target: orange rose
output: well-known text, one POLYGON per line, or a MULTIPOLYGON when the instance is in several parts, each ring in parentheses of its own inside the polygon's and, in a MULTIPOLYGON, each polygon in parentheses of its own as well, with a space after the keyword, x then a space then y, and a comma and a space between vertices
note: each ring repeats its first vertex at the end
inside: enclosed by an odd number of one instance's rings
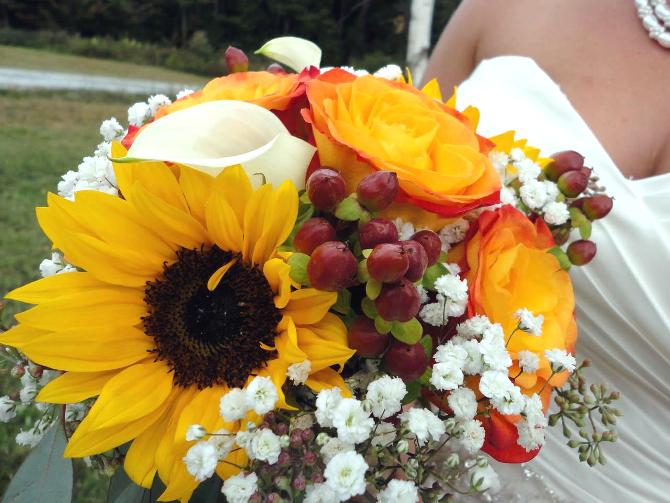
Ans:
POLYGON ((353 191, 361 178, 374 170, 390 170, 398 175, 402 191, 400 199, 442 216, 456 216, 474 208, 495 203, 499 200, 500 181, 486 154, 486 142, 481 143, 466 117, 409 85, 370 76, 358 77, 339 69, 334 69, 306 83, 310 110, 303 110, 303 116, 312 126, 321 164, 338 169, 347 181, 349 190, 353 191))
MULTIPOLYGON (((503 206, 494 211, 484 212, 470 231, 465 243, 462 268, 469 285, 468 315, 486 315, 492 322, 501 324, 509 342, 507 346, 514 362, 508 373, 525 394, 541 393, 546 411, 552 387, 562 386, 568 377, 567 371, 552 376, 550 365, 544 354, 545 349, 561 348, 573 353, 577 335, 574 313, 575 304, 572 284, 568 273, 561 269, 557 259, 547 251, 555 245, 550 232, 543 220, 538 219, 533 223, 519 211, 510 206, 503 206), (541 337, 535 336, 516 329, 518 322, 514 313, 523 307, 544 318, 541 337), (518 364, 518 352, 522 350, 533 351, 539 358, 539 367, 536 373, 522 373, 518 364)), ((519 416, 504 416, 494 412, 484 423, 487 434, 487 442, 484 447, 485 451, 502 461, 520 462, 532 458, 537 452, 526 453, 516 442, 516 428, 509 427, 519 421, 519 416)))

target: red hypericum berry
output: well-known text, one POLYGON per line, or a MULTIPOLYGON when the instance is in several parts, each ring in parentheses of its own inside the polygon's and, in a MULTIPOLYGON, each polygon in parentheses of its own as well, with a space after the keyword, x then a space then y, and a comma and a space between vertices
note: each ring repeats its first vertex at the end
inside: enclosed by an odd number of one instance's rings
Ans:
POLYGON ((282 449, 278 457, 278 464, 281 466, 286 466, 290 464, 291 462, 291 456, 287 449, 282 449))
POLYGON ((367 176, 360 181, 357 187, 357 193, 359 202, 366 208, 371 211, 380 211, 388 207, 394 201, 399 189, 399 185, 396 173, 389 171, 378 171, 367 176))
POLYGON ((416 241, 423 246, 427 254, 428 260, 428 266, 431 266, 437 262, 440 255, 442 244, 438 235, 434 232, 430 230, 422 230, 415 233, 410 239, 416 241))
POLYGON ((595 220, 603 218, 610 212, 613 206, 613 198, 603 195, 596 195, 580 199, 579 198, 580 204, 578 206, 589 220, 595 220))
POLYGON ((381 243, 388 243, 398 241, 398 231, 396 226, 392 221, 381 218, 374 218, 359 228, 359 238, 361 249, 370 249, 381 243))
POLYGON ((574 151, 564 151, 553 154, 552 157, 553 161, 545 167, 545 174, 550 180, 555 181, 565 172, 576 170, 580 170, 584 164, 584 157, 580 154, 574 151))
POLYGON ((595 257, 597 250, 596 244, 592 241, 588 240, 576 240, 569 245, 567 249, 567 254, 572 264, 579 266, 587 264, 595 257))
POLYGON ((371 278, 379 282, 388 283, 392 283, 396 282, 406 274, 409 266, 409 260, 400 243, 383 243, 375 246, 367 260, 367 269, 371 278))
POLYGON ((589 181, 589 176, 580 170, 578 171, 569 171, 561 175, 558 179, 557 184, 562 193, 568 197, 576 197, 580 194, 587 188, 589 181))
POLYGON ((301 473, 299 473, 293 478, 292 483, 292 487, 297 490, 299 491, 303 491, 305 489, 306 485, 306 480, 305 476, 301 473))
POLYGON ((423 246, 416 241, 412 240, 400 242, 409 260, 409 267, 405 277, 412 282, 416 282, 422 278, 428 265, 428 256, 423 246))
POLYGON ((570 237, 571 229, 570 227, 558 227, 551 230, 552 235, 555 241, 556 245, 560 246, 566 243, 570 237))
POLYGON ((377 332, 374 322, 365 316, 358 316, 352 323, 349 329, 348 336, 348 341, 351 348, 356 350, 357 354, 364 357, 375 357, 380 355, 386 348, 389 341, 390 335, 377 332))
POLYGON ((329 241, 318 246, 312 253, 307 266, 307 273, 312 287, 325 291, 337 291, 350 286, 357 274, 358 268, 358 264, 353 254, 344 243, 337 241, 329 241))
POLYGON ((300 447, 302 444, 302 429, 297 428, 292 431, 289 438, 290 446, 294 448, 300 447))
POLYGON ((424 346, 420 343, 410 345, 394 340, 385 354, 383 360, 384 367, 388 372, 401 378, 406 381, 413 381, 420 377, 425 371, 429 363, 429 359, 426 354, 424 346))
POLYGON ((271 63, 266 69, 267 72, 274 74, 284 74, 288 73, 286 71, 280 64, 276 63, 271 63))
POLYGON ((288 425, 285 423, 276 423, 272 428, 274 433, 279 436, 283 435, 288 433, 288 425))
POLYGON ((340 174, 336 171, 328 168, 319 168, 312 173, 308 179, 306 185, 308 195, 311 202, 316 209, 324 211, 331 210, 346 197, 346 185, 344 180, 340 174))
POLYGON ((225 51, 224 56, 227 68, 229 73, 247 72, 249 66, 249 62, 247 57, 245 53, 241 50, 233 46, 229 46, 225 51))
POLYGON ((311 255, 315 248, 328 241, 334 241, 336 238, 336 232, 334 227, 324 218, 317 217, 309 219, 303 223, 296 233, 293 242, 294 246, 299 252, 311 255))
POLYGON ((420 300, 418 292, 414 284, 403 277, 398 283, 384 285, 379 295, 375 300, 375 305, 379 314, 384 320, 405 322, 411 320, 418 313, 420 306, 420 300))
POLYGON ((306 451, 303 456, 303 463, 308 466, 310 466, 315 465, 318 460, 318 456, 312 451, 306 451))

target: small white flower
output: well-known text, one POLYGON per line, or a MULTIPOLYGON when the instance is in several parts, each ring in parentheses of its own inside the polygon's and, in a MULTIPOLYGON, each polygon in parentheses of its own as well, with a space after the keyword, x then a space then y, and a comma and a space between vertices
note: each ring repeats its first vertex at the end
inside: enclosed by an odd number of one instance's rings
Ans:
POLYGON ((368 75, 369 73, 367 70, 363 69, 355 69, 354 67, 348 66, 342 66, 339 68, 350 73, 358 77, 368 75))
POLYGON ((227 429, 221 429, 216 431, 207 439, 207 443, 214 446, 217 451, 217 455, 218 459, 225 459, 234 447, 235 443, 235 435, 232 435, 227 429))
POLYGON ((181 99, 191 94, 193 94, 194 91, 191 89, 186 88, 177 92, 176 97, 177 100, 181 99))
POLYGON ((553 201, 546 204, 542 209, 545 222, 551 225, 562 225, 571 217, 566 203, 553 201))
POLYGON ((246 450, 248 448, 254 432, 250 431, 241 430, 236 433, 235 438, 235 443, 240 447, 246 450))
POLYGON ((16 404, 9 396, 5 395, 0 398, 0 422, 6 423, 12 420, 16 415, 16 404))
POLYGON ((422 307, 419 313, 419 317, 427 324, 438 327, 446 325, 448 321, 448 316, 444 302, 435 302, 426 304, 422 307))
POLYGON ((557 372, 565 370, 569 372, 573 372, 576 366, 576 359, 564 349, 554 348, 556 349, 551 349, 545 350, 545 355, 551 364, 553 370, 557 372))
POLYGON ((399 79, 402 75, 402 69, 398 65, 392 64, 388 64, 378 69, 374 74, 375 78, 376 77, 382 78, 390 80, 395 80, 399 79))
POLYGON ((523 413, 530 422, 534 424, 539 423, 546 423, 546 418, 544 414, 543 405, 542 401, 539 395, 535 393, 535 394, 529 396, 525 396, 525 404, 524 408, 523 413))
POLYGON ((245 417, 249 409, 245 392, 238 388, 234 388, 224 394, 220 400, 220 414, 224 420, 230 422, 242 419, 245 417))
POLYGON ((119 139, 124 133, 124 129, 114 116, 104 121, 101 124, 99 131, 105 141, 109 142, 113 140, 119 139))
POLYGON ((388 484, 386 488, 379 493, 377 501, 379 503, 416 503, 419 499, 417 487, 415 486, 414 482, 406 480, 393 479, 388 484))
POLYGON ((521 148, 516 147, 511 149, 510 153, 510 157, 511 161, 515 163, 520 161, 526 158, 525 154, 521 148))
POLYGON ((448 363, 458 368, 462 368, 468 356, 467 352, 460 344, 456 344, 452 341, 450 341, 437 347, 434 357, 435 361, 439 363, 448 363))
POLYGON ((366 486, 365 475, 368 467, 362 455, 352 451, 338 454, 329 461, 324 472, 326 480, 326 485, 335 492, 341 501, 346 501, 354 496, 365 493, 366 486))
POLYGON ((514 163, 514 165, 517 169, 518 175, 519 180, 523 183, 527 183, 533 180, 537 179, 541 172, 541 168, 535 162, 528 158, 522 160, 514 163))
POLYGON ((444 263, 443 265, 445 266, 449 273, 455 276, 457 276, 461 273, 461 269, 459 265, 456 263, 444 263))
POLYGON ((171 104, 171 100, 166 96, 162 94, 158 94, 150 97, 147 102, 150 108, 152 116, 155 115, 159 108, 171 104))
POLYGON ((17 445, 22 446, 31 447, 35 447, 40 441, 43 437, 45 433, 47 428, 43 431, 40 431, 35 428, 33 428, 27 431, 22 430, 16 435, 15 440, 17 445))
POLYGON ((187 430, 185 437, 187 441, 192 441, 199 440, 205 437, 207 433, 206 429, 202 425, 198 424, 192 424, 187 430))
POLYGON ((488 155, 489 159, 499 176, 501 181, 505 183, 505 178, 506 170, 510 162, 510 158, 506 153, 501 151, 493 150, 488 155))
POLYGON ((374 426, 374 421, 370 417, 370 413, 365 411, 360 401, 352 398, 343 398, 333 412, 333 425, 337 430, 338 438, 355 443, 361 443, 368 439, 374 426))
POLYGON ((37 385, 34 381, 32 382, 27 382, 19 392, 19 398, 22 404, 27 404, 33 401, 37 393, 37 385))
POLYGON ((65 266, 63 262, 63 256, 58 252, 52 252, 51 259, 45 259, 40 263, 39 268, 42 277, 48 277, 56 274, 60 272, 65 266))
POLYGON ((519 365, 522 370, 527 373, 532 373, 536 372, 539 367, 539 357, 533 352, 526 350, 522 350, 518 352, 518 359, 519 365))
POLYGON ((472 486, 476 485, 479 492, 485 491, 489 494, 495 494, 500 490, 501 486, 499 478, 497 474, 491 466, 487 464, 486 466, 482 467, 475 465, 475 466, 470 473, 470 479, 472 486))
POLYGON ((383 419, 391 417, 401 409, 402 405, 402 400, 407 393, 406 386, 402 379, 396 377, 384 376, 368 384, 366 399, 370 405, 372 414, 376 417, 383 419))
POLYGON ((380 446, 385 447, 391 444, 395 440, 396 436, 396 427, 392 423, 386 422, 381 422, 373 431, 373 437, 370 445, 376 446, 380 446))
POLYGON ((476 315, 459 324, 457 327, 457 334, 466 339, 470 339, 475 337, 479 338, 491 325, 490 319, 483 315, 476 315))
POLYGON ((287 370, 287 377, 297 385, 305 383, 309 376, 311 369, 311 362, 307 359, 299 363, 295 363, 289 366, 287 370))
POLYGON ((439 235, 443 242, 450 245, 461 242, 465 237, 470 225, 468 221, 463 218, 460 218, 444 227, 440 230, 439 235))
POLYGON ((247 503, 255 492, 257 491, 257 483, 258 479, 256 474, 252 473, 245 475, 241 473, 225 480, 221 492, 225 495, 227 503, 247 503))
POLYGON ((323 389, 317 395, 315 416, 320 425, 324 427, 333 427, 333 415, 334 411, 342 399, 340 388, 323 389))
POLYGON ((419 295, 420 305, 422 305, 426 303, 430 300, 428 294, 426 290, 421 284, 415 286, 419 295))
POLYGON ((531 335, 538 336, 538 337, 542 335, 542 328, 544 320, 544 316, 542 315, 534 316, 532 312, 525 308, 515 311, 515 316, 519 322, 519 328, 523 331, 531 335))
POLYGON ((531 425, 528 420, 523 419, 516 424, 518 435, 517 443, 528 452, 536 449, 540 447, 544 444, 545 440, 546 429, 540 425, 531 425))
POLYGON ((333 490, 324 483, 318 484, 310 484, 306 486, 306 490, 304 503, 331 503, 339 499, 333 490))
POLYGON ((128 121, 129 125, 135 126, 139 126, 143 125, 146 120, 150 117, 151 113, 151 109, 147 103, 139 102, 132 105, 128 110, 128 121))
POLYGON ((444 422, 439 419, 434 413, 426 409, 414 407, 400 415, 401 421, 406 424, 410 432, 414 434, 419 444, 422 445, 429 439, 436 441, 445 433, 446 429, 444 422))
POLYGON ((84 417, 86 410, 86 406, 82 403, 74 403, 70 404, 67 404, 65 408, 65 421, 80 421, 84 417))
POLYGON ((452 391, 447 398, 450 409, 451 408, 455 416, 460 419, 471 419, 477 414, 477 401, 475 393, 470 388, 462 387, 452 391))
POLYGON ((504 372, 495 370, 490 370, 482 373, 479 385, 479 388, 482 394, 488 398, 492 399, 497 398, 503 398, 509 395, 510 392, 510 388, 514 386, 509 379, 508 375, 504 372))
POLYGON ((211 477, 215 470, 218 463, 217 452, 216 448, 212 445, 206 442, 199 442, 190 447, 183 459, 189 473, 197 480, 201 482, 211 477))
POLYGON ((71 198, 74 191, 74 188, 79 180, 79 176, 78 173, 72 170, 69 170, 63 175, 57 185, 58 194, 63 197, 71 198))
POLYGON ((463 421, 460 425, 461 434, 460 437, 460 443, 469 453, 474 453, 480 450, 484 443, 485 433, 484 429, 480 421, 472 419, 474 420, 463 421))
POLYGON ((544 180, 543 183, 545 187, 547 195, 547 202, 555 201, 558 196, 560 192, 556 183, 548 180, 544 180))
POLYGON ((281 451, 280 438, 269 429, 265 428, 257 430, 253 433, 250 441, 246 449, 251 459, 257 459, 266 462, 271 465, 276 463, 281 451))
POLYGON ((467 301, 468 295, 467 280, 461 280, 458 276, 447 274, 439 277, 435 282, 435 288, 438 293, 453 302, 458 302, 467 301))
POLYGON ((341 453, 346 452, 355 451, 355 446, 351 443, 343 441, 338 438, 329 437, 327 441, 323 445, 320 450, 320 454, 324 462, 327 463, 335 456, 341 453))
POLYGON ((481 340, 479 346, 484 364, 491 370, 505 370, 512 364, 512 360, 506 348, 502 328, 499 324, 495 324, 485 330, 481 340))
POLYGON ((513 190, 508 187, 501 187, 500 196, 500 200, 502 204, 506 205, 510 205, 516 208, 517 204, 517 199, 516 194, 513 190))
POLYGON ((410 222, 406 222, 399 218, 396 218, 394 221, 399 234, 399 241, 409 240, 416 231, 414 225, 410 222))
POLYGON ((531 209, 540 209, 547 201, 547 191, 545 185, 541 182, 537 180, 531 180, 521 186, 519 193, 522 200, 527 207, 531 209))
POLYGON ((475 375, 480 373, 483 367, 483 359, 480 348, 480 344, 477 340, 471 339, 473 340, 465 340, 460 342, 460 346, 465 349, 468 355, 463 366, 463 372, 468 375, 475 375))
POLYGON ((257 376, 250 383, 245 390, 248 406, 254 410, 258 415, 263 415, 272 410, 273 410, 279 397, 276 387, 271 379, 267 377, 257 376))
POLYGON ((437 363, 433 366, 430 381, 435 388, 442 391, 455 389, 463 383, 464 375, 462 369, 453 362, 448 362, 446 363, 437 363))

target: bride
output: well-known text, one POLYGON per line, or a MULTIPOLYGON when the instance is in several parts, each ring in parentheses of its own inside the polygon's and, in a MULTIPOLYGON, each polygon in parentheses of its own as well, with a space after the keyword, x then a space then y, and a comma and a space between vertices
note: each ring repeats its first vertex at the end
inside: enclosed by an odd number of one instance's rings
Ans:
POLYGON ((652 8, 665 0, 563 0, 555 2, 531 0, 464 0, 435 48, 424 81, 437 76, 446 95, 458 83, 458 106, 476 105, 481 111, 480 132, 491 135, 512 128, 547 154, 569 148, 581 152, 615 200, 614 211, 594 228, 594 239, 600 247, 593 263, 573 271, 580 334, 578 345, 579 354, 594 361, 588 374, 593 382, 605 382, 621 392, 618 442, 607 446, 607 465, 594 468, 580 467, 576 452, 566 446, 559 428, 554 428, 540 455, 527 466, 542 477, 554 495, 567 501, 590 502, 670 502, 670 119, 670 15, 664 30, 662 18, 670 9, 657 8, 658 18, 652 8), (653 40, 637 14, 662 20, 653 40))

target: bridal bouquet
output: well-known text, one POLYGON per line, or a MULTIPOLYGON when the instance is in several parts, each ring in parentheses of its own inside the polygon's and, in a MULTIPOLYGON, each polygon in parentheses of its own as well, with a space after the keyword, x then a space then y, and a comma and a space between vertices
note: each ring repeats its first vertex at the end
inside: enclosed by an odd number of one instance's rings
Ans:
MULTIPOLYGON (((174 102, 161 94, 130 107, 127 129, 111 118, 100 126, 105 141, 73 171, 68 171, 36 215, 55 252, 40 266, 43 278, 8 293, 8 298, 36 305, 15 317, 18 325, 0 335, 23 386, 20 395, 0 398, 0 418, 10 420, 33 400, 42 415, 17 441, 53 453, 57 484, 67 483, 68 458, 79 457, 114 475, 108 501, 142 501, 146 494, 161 501, 214 501, 223 494, 227 502, 444 501, 449 495, 496 491, 500 484, 489 459, 519 464, 539 454, 549 425, 560 423, 570 444, 588 464, 605 463, 601 443, 615 440, 616 394, 586 383, 574 356, 577 331, 569 266, 587 264, 597 252, 589 238, 593 221, 606 215, 612 204, 579 154, 570 150, 547 158, 510 132, 490 139, 477 135, 477 109, 456 110, 454 99, 444 102, 434 81, 419 90, 392 65, 372 75, 346 68, 319 69, 320 49, 305 40, 281 37, 259 50, 293 70, 274 64, 267 71, 249 72, 243 52, 229 48, 230 75, 212 80, 201 91, 182 91, 174 102), (557 412, 547 413, 553 397, 557 412)), ((37 457, 30 456, 7 493, 26 495, 37 457)), ((64 486, 51 501, 67 501, 72 490, 64 486)))

